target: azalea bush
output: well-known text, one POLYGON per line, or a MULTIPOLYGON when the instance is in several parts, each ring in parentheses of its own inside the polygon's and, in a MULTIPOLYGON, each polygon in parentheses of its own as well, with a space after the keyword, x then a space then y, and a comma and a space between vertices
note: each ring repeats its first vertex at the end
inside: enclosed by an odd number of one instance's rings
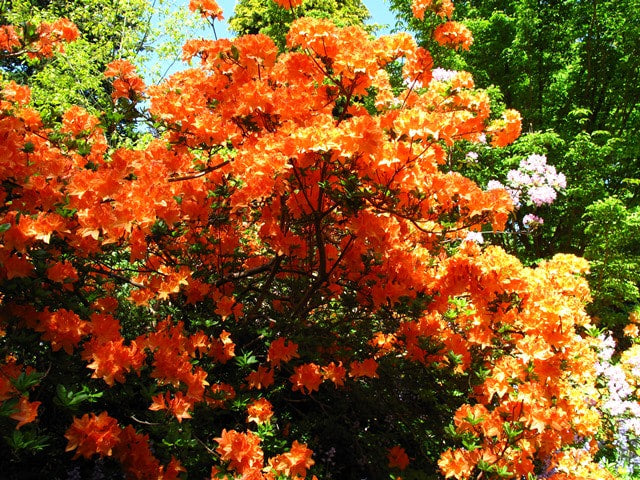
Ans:
MULTIPOLYGON (((130 113, 144 110, 139 101, 148 100, 149 134, 129 149, 108 144, 100 119, 79 107, 70 108, 55 131, 29 105, 29 87, 9 82, 3 84, 0 105, 2 207, 1 213, 0 280, 2 286, 0 416, 10 454, 0 460, 9 479, 31 474, 58 478, 102 474, 114 478, 389 478, 610 478, 595 459, 602 425, 597 357, 601 344, 584 309, 589 298, 586 260, 562 254, 529 269, 498 247, 483 248, 465 239, 471 231, 503 229, 515 207, 506 189, 486 189, 446 167, 448 155, 461 142, 506 146, 520 134, 520 115, 510 109, 493 116, 487 92, 475 88, 469 72, 434 79, 432 56, 404 32, 374 39, 359 27, 338 28, 328 20, 297 18, 292 24, 284 53, 265 35, 187 42, 183 57, 196 65, 148 89, 127 61, 115 61, 106 68, 114 104, 130 113)), ((434 9, 435 39, 450 48, 469 48, 469 33, 449 22, 449 3, 420 3, 418 13, 434 9)), ((213 1, 191 1, 191 8, 212 19, 222 14, 213 1)), ((21 46, 7 44, 2 52, 13 55, 21 46)), ((281 7, 295 10, 298 2, 286 0, 281 7)))

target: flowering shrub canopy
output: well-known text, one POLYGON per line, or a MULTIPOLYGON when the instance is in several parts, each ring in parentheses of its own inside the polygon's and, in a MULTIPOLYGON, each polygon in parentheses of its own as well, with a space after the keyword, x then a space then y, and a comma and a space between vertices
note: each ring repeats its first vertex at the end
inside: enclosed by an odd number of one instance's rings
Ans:
MULTIPOLYGON (((462 71, 445 81, 433 78, 431 55, 405 33, 372 39, 359 27, 338 28, 327 20, 299 18, 292 25, 284 54, 263 34, 228 40, 192 40, 184 46, 184 58, 200 64, 148 89, 125 61, 113 62, 104 74, 113 81, 113 99, 131 106, 146 95, 158 135, 134 149, 109 147, 99 120, 77 106, 67 113, 58 132, 49 131, 28 104, 29 88, 6 82, 0 97, 2 152, 1 264, 3 361, 0 396, 7 419, 20 433, 31 427, 65 438, 69 458, 112 459, 131 478, 177 478, 186 471, 195 477, 270 479, 336 475, 358 479, 368 471, 439 468, 445 478, 545 476, 552 479, 608 477, 593 460, 600 421, 596 384, 598 340, 585 334, 592 324, 583 309, 590 296, 583 277, 587 262, 562 254, 531 269, 496 247, 481 248, 463 238, 482 227, 501 230, 513 209, 512 200, 504 189, 484 190, 470 180, 444 168, 448 150, 461 140, 506 145, 520 134, 520 115, 511 110, 494 120, 486 92, 475 89, 471 75, 462 71), (400 61, 404 87, 394 89, 385 66, 400 61), (38 390, 56 392, 46 404, 38 390)), ((454 47, 470 44, 465 32, 446 23, 439 33, 454 47)), ((213 2, 192 2, 192 8, 208 15, 220 15, 213 2)))

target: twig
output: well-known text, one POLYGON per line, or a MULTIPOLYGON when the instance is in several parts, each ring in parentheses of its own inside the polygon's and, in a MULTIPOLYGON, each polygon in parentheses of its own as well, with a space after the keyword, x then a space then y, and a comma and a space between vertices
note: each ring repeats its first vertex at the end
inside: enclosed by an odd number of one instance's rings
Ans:
POLYGON ((221 168, 225 166, 230 163, 230 160, 227 160, 217 165, 208 167, 199 172, 182 176, 168 178, 168 182, 175 182, 187 180, 194 179, 201 177, 211 172, 221 168))
POLYGON ((201 439, 194 435, 193 434, 193 438, 194 438, 206 449, 208 453, 216 457, 217 457, 217 453, 204 443, 201 439))
POLYGON ((146 425, 155 426, 162 425, 162 423, 153 422, 143 421, 145 420, 140 420, 133 415, 131 415, 130 418, 136 422, 142 424, 146 425))

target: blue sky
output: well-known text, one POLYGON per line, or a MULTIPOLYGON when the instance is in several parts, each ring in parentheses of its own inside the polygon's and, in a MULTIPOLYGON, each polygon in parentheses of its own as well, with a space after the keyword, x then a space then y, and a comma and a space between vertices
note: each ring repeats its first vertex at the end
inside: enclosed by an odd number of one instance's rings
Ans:
POLYGON ((385 25, 392 26, 394 22, 394 18, 393 14, 389 10, 389 5, 387 1, 383 0, 364 0, 363 2, 368 9, 372 17, 371 22, 376 23, 381 25, 385 25))

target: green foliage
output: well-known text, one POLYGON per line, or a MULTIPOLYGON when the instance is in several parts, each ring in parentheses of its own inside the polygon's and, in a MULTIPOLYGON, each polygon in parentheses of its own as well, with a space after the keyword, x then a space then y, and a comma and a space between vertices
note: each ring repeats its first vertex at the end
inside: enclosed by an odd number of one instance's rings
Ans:
POLYGON ((628 208, 620 198, 610 197, 594 203, 588 207, 585 216, 588 223, 585 232, 589 239, 584 255, 591 261, 591 284, 593 291, 594 302, 591 306, 592 313, 600 318, 603 325, 620 330, 628 320, 629 314, 640 306, 640 207, 628 208))
POLYGON ((80 390, 75 392, 71 389, 67 389, 63 384, 58 384, 56 387, 56 396, 53 401, 56 405, 72 411, 77 411, 81 404, 85 402, 93 403, 103 396, 103 392, 91 392, 87 385, 83 385, 80 390))
POLYGON ((57 18, 67 18, 76 24, 81 34, 79 39, 66 46, 65 53, 46 61, 30 59, 23 56, 4 59, 0 67, 5 79, 11 79, 21 83, 29 83, 32 93, 32 103, 40 111, 45 122, 56 121, 71 105, 78 105, 95 114, 113 109, 108 84, 103 75, 106 65, 113 60, 120 58, 132 59, 149 47, 147 33, 151 6, 148 0, 84 0, 73 2, 58 0, 43 2, 32 0, 16 0, 8 3, 4 2, 0 17, 2 24, 24 25, 29 24, 36 25, 44 21, 51 21, 57 18))
POLYGON ((31 430, 23 431, 19 430, 15 430, 5 437, 8 446, 16 451, 25 451, 38 452, 44 450, 49 445, 50 437, 39 435, 31 430))
POLYGON ((11 382, 16 389, 21 392, 25 392, 38 384, 43 376, 44 375, 36 372, 27 373, 22 371, 19 376, 11 382))
POLYGON ((281 7, 271 0, 241 0, 236 5, 234 13, 229 22, 231 30, 238 35, 263 33, 273 38, 280 49, 284 48, 286 34, 293 19, 302 16, 330 19, 339 26, 358 25, 362 26, 369 17, 369 12, 361 0, 306 0, 295 12, 281 7))

